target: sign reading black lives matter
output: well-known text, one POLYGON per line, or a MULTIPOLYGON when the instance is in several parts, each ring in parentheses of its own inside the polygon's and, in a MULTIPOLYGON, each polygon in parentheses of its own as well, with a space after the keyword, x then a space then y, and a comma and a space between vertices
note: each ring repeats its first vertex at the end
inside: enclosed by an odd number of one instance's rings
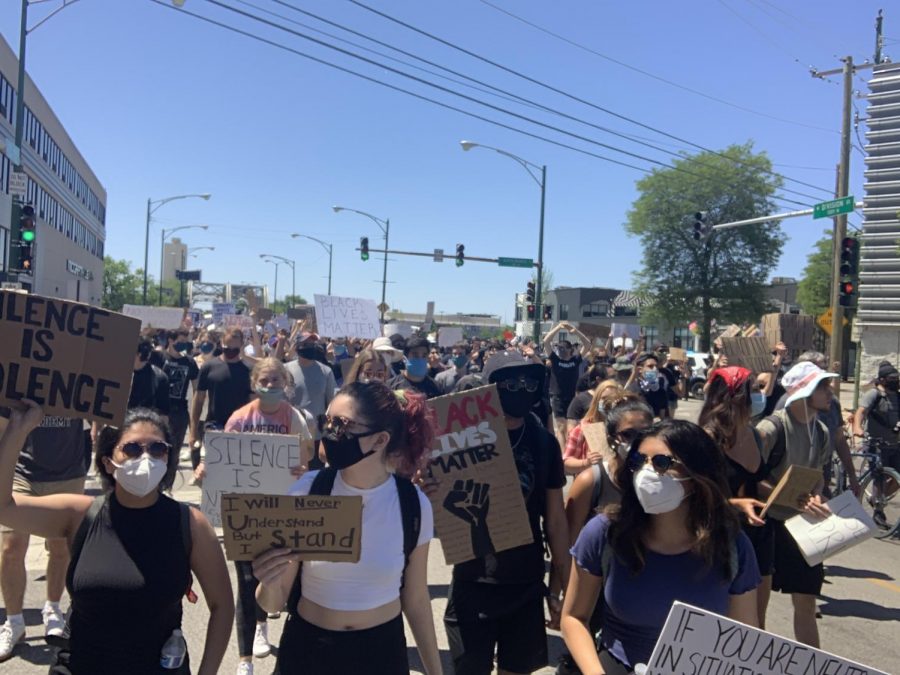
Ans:
POLYGON ((26 397, 39 403, 47 414, 81 418, 113 426, 120 426, 126 413, 141 322, 136 319, 85 304, 12 291, 0 291, 0 402, 10 403, 26 397))
POLYGON ((217 432, 208 430, 204 436, 206 474, 202 486, 201 509, 213 526, 221 526, 221 505, 223 493, 285 495, 297 479, 291 474, 291 469, 302 464, 301 459, 300 438, 295 435, 217 432))
POLYGON ((534 542, 528 518, 518 472, 495 385, 483 387, 429 400, 428 404, 435 411, 437 422, 435 446, 431 455, 431 473, 439 482, 439 489, 429 497, 433 506, 436 533, 439 537, 447 564, 454 564, 534 542))
POLYGON ((285 496, 254 494, 222 494, 221 509, 226 557, 230 560, 253 560, 262 553, 272 548, 288 548, 298 554, 300 560, 311 560, 356 563, 360 557, 362 510, 362 496, 285 496))
POLYGON ((884 672, 825 652, 777 635, 745 625, 722 616, 679 602, 674 602, 661 634, 651 655, 645 675, 769 675, 775 673, 787 674, 846 675, 889 675, 884 672))

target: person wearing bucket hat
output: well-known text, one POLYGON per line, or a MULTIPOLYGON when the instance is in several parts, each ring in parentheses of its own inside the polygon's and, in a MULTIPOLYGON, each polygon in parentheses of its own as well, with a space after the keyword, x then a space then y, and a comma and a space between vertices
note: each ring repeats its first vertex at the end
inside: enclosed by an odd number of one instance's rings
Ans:
POLYGON ((615 360, 614 365, 612 366, 616 374, 616 378, 621 385, 624 386, 628 383, 634 366, 628 356, 618 356, 615 360))
POLYGON ((472 675, 493 672, 495 657, 500 672, 530 673, 547 665, 549 658, 543 605, 545 596, 550 614, 551 627, 558 624, 561 608, 560 593, 567 580, 569 565, 567 525, 563 505, 562 489, 566 483, 560 449, 555 437, 541 425, 531 410, 541 395, 546 370, 543 365, 529 361, 517 352, 503 351, 487 360, 482 377, 487 383, 496 384, 533 536, 531 543, 503 551, 486 553, 472 560, 455 565, 444 618, 455 674, 472 675), (550 596, 546 596, 544 553, 545 537, 551 553, 550 596))
MULTIPOLYGON (((831 451, 827 426, 818 418, 818 414, 829 409, 832 397, 831 381, 837 374, 823 370, 811 362, 798 362, 785 373, 781 381, 788 394, 784 408, 759 422, 757 428, 769 478, 762 484, 764 489, 774 487, 792 465, 821 469, 828 460, 831 451)), ((816 620, 816 596, 820 595, 824 579, 824 568, 822 564, 811 566, 804 559, 796 542, 786 529, 784 521, 801 511, 815 518, 825 518, 831 513, 821 496, 824 480, 795 508, 774 506, 768 511, 774 538, 774 567, 772 585, 773 590, 791 595, 794 612, 794 628, 797 641, 819 648, 819 635, 816 620)))

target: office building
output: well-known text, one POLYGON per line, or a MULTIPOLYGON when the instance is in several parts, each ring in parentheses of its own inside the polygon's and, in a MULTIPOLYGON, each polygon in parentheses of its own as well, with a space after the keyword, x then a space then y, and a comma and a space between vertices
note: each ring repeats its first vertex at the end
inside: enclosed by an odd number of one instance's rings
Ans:
POLYGON ((176 279, 176 272, 186 269, 187 257, 187 246, 178 238, 174 238, 169 242, 165 243, 163 249, 162 281, 171 281, 176 279))
MULTIPOLYGON (((42 295, 76 300, 97 305, 102 302, 103 260, 105 244, 106 192, 34 82, 26 76, 24 131, 21 153, 23 168, 27 176, 27 186, 24 198, 35 210, 36 229, 33 275, 10 275, 9 265, 11 213, 10 176, 14 168, 9 156, 14 148, 18 60, 10 45, 0 36, 0 282, 19 281, 22 287, 42 295)), ((84 93, 85 105, 95 101, 86 88, 84 93)))

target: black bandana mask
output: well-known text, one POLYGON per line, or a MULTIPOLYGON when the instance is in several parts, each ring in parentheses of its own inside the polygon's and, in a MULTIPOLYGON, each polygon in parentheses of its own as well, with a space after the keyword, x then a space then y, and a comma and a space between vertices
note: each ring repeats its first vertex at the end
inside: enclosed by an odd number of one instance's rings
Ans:
POLYGON ((364 453, 360 446, 359 438, 380 433, 378 430, 370 433, 353 436, 338 436, 332 433, 323 434, 322 439, 328 464, 338 470, 347 469, 375 453, 374 449, 364 453))
POLYGON ((498 392, 501 404, 504 414, 512 418, 522 418, 526 417, 533 407, 535 400, 535 394, 522 389, 514 392, 504 389, 498 387, 498 392))

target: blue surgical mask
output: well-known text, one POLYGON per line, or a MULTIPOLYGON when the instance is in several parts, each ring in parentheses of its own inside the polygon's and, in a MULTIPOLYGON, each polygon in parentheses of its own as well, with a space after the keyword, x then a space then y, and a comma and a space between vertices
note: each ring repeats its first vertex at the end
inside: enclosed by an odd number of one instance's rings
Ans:
POLYGON ((205 342, 200 345, 200 349, 201 353, 206 354, 211 353, 214 349, 214 344, 209 342, 205 342))
POLYGON ((657 370, 643 370, 643 380, 649 384, 655 384, 658 380, 659 374, 657 370))
POLYGON ((406 358, 406 370, 409 375, 413 377, 423 377, 427 375, 429 366, 426 358, 406 358))
POLYGON ((335 356, 342 356, 347 353, 347 349, 345 345, 334 345, 333 352, 335 356))
POLYGON ((462 367, 467 363, 468 357, 464 354, 463 354, 453 357, 453 364, 458 368, 462 367))
POLYGON ((751 416, 754 417, 762 414, 765 409, 767 397, 764 392, 751 392, 751 416))
POLYGON ((262 404, 274 404, 284 399, 284 388, 280 387, 274 387, 268 388, 259 386, 254 390, 262 404))

